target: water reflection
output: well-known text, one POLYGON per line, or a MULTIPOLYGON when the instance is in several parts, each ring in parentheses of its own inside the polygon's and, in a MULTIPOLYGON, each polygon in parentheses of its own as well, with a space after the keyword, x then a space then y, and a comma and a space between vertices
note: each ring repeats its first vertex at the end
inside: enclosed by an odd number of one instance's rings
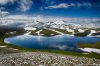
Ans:
POLYGON ((39 36, 25 35, 20 35, 18 36, 10 37, 5 39, 5 42, 9 42, 9 43, 24 47, 28 48, 43 49, 52 49, 67 50, 75 50, 77 48, 77 44, 80 43, 94 43, 100 41, 100 39, 99 38, 87 37, 77 37, 65 35, 58 35, 49 37, 43 36, 39 36))

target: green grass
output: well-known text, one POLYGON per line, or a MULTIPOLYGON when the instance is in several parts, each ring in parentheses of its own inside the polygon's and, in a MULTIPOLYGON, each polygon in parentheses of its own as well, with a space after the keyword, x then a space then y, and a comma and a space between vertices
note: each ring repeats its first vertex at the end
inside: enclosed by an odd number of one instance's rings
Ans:
POLYGON ((69 32, 64 29, 60 29, 56 28, 54 29, 65 34, 72 34, 72 32, 69 32))
POLYGON ((81 48, 95 48, 100 49, 100 42, 96 42, 96 44, 79 44, 77 45, 81 48))
POLYGON ((51 36, 51 34, 58 35, 59 35, 59 34, 53 31, 46 29, 42 29, 42 32, 41 30, 40 34, 44 34, 44 36, 51 36))

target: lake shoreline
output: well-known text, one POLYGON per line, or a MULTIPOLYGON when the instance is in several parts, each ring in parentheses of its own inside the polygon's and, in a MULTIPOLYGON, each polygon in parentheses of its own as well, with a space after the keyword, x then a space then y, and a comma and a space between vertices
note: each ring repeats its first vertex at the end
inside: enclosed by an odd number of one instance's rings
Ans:
MULTIPOLYGON (((46 52, 59 54, 68 55, 75 56, 84 57, 95 58, 100 59, 99 54, 92 53, 86 54, 82 53, 78 53, 66 51, 58 50, 49 50, 51 49, 47 50, 35 49, 33 49, 25 48, 14 45, 6 43, 3 42, 5 38, 10 37, 8 36, 4 36, 4 38, 3 36, 1 40, 0 38, 0 43, 1 41, 0 46, 7 46, 6 49, 12 48, 17 49, 18 49, 18 52, 28 52, 26 51, 33 52, 46 52)), ((6 51, 8 51, 7 49, 6 51)))

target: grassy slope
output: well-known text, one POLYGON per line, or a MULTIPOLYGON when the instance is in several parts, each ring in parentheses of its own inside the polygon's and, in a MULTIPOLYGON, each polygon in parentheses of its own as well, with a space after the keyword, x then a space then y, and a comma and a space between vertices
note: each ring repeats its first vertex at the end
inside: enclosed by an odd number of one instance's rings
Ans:
POLYGON ((32 31, 31 35, 37 35, 36 31, 37 33, 37 31, 42 30, 40 33, 40 34, 44 34, 44 36, 50 36, 52 34, 57 35, 59 34, 55 32, 47 29, 41 28, 39 28, 39 29, 32 31))
POLYGON ((56 28, 54 29, 65 34, 72 34, 72 32, 69 32, 64 29, 58 29, 56 28))
MULTIPOLYGON (((50 36, 50 34, 58 35, 59 34, 55 32, 47 29, 42 28, 38 29, 34 31, 33 30, 31 34, 33 35, 37 35, 36 32, 42 29, 42 32, 41 30, 40 34, 44 34, 44 36, 50 36)), ((72 34, 72 33, 67 31, 63 29, 53 29, 56 30, 65 34, 72 34)))
POLYGON ((100 49, 100 42, 95 43, 97 44, 79 44, 78 46, 82 48, 95 48, 100 49))
MULTIPOLYGON (((37 34, 36 32, 42 29, 42 32, 41 30, 40 34, 44 34, 44 36, 50 36, 50 34, 58 35, 59 34, 55 32, 47 29, 41 28, 38 29, 31 32, 33 33, 30 34, 34 35, 38 35, 37 34)), ((78 32, 78 30, 75 30, 75 34, 73 35, 83 37, 87 36, 90 32, 90 30, 86 30, 86 31, 82 33, 78 32)), ((64 29, 52 28, 55 30, 61 32, 65 34, 72 34, 72 32, 69 32, 64 29)))
POLYGON ((42 29, 39 28, 31 32, 31 35, 37 35, 37 33, 36 32, 42 29))
POLYGON ((73 35, 83 37, 87 36, 90 32, 90 30, 86 30, 86 31, 82 33, 78 32, 74 32, 76 33, 73 35))
POLYGON ((59 34, 55 32, 47 29, 43 29, 40 33, 40 34, 44 34, 46 36, 50 36, 52 34, 57 35, 59 34))

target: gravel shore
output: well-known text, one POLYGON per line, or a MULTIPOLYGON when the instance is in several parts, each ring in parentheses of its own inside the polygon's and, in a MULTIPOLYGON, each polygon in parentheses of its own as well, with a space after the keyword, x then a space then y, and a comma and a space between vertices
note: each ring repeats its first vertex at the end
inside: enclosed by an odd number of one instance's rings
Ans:
POLYGON ((100 60, 98 59, 92 58, 82 57, 65 55, 51 53, 41 52, 19 52, 21 53, 16 53, 4 54, 0 54, 0 66, 100 66, 100 60))

